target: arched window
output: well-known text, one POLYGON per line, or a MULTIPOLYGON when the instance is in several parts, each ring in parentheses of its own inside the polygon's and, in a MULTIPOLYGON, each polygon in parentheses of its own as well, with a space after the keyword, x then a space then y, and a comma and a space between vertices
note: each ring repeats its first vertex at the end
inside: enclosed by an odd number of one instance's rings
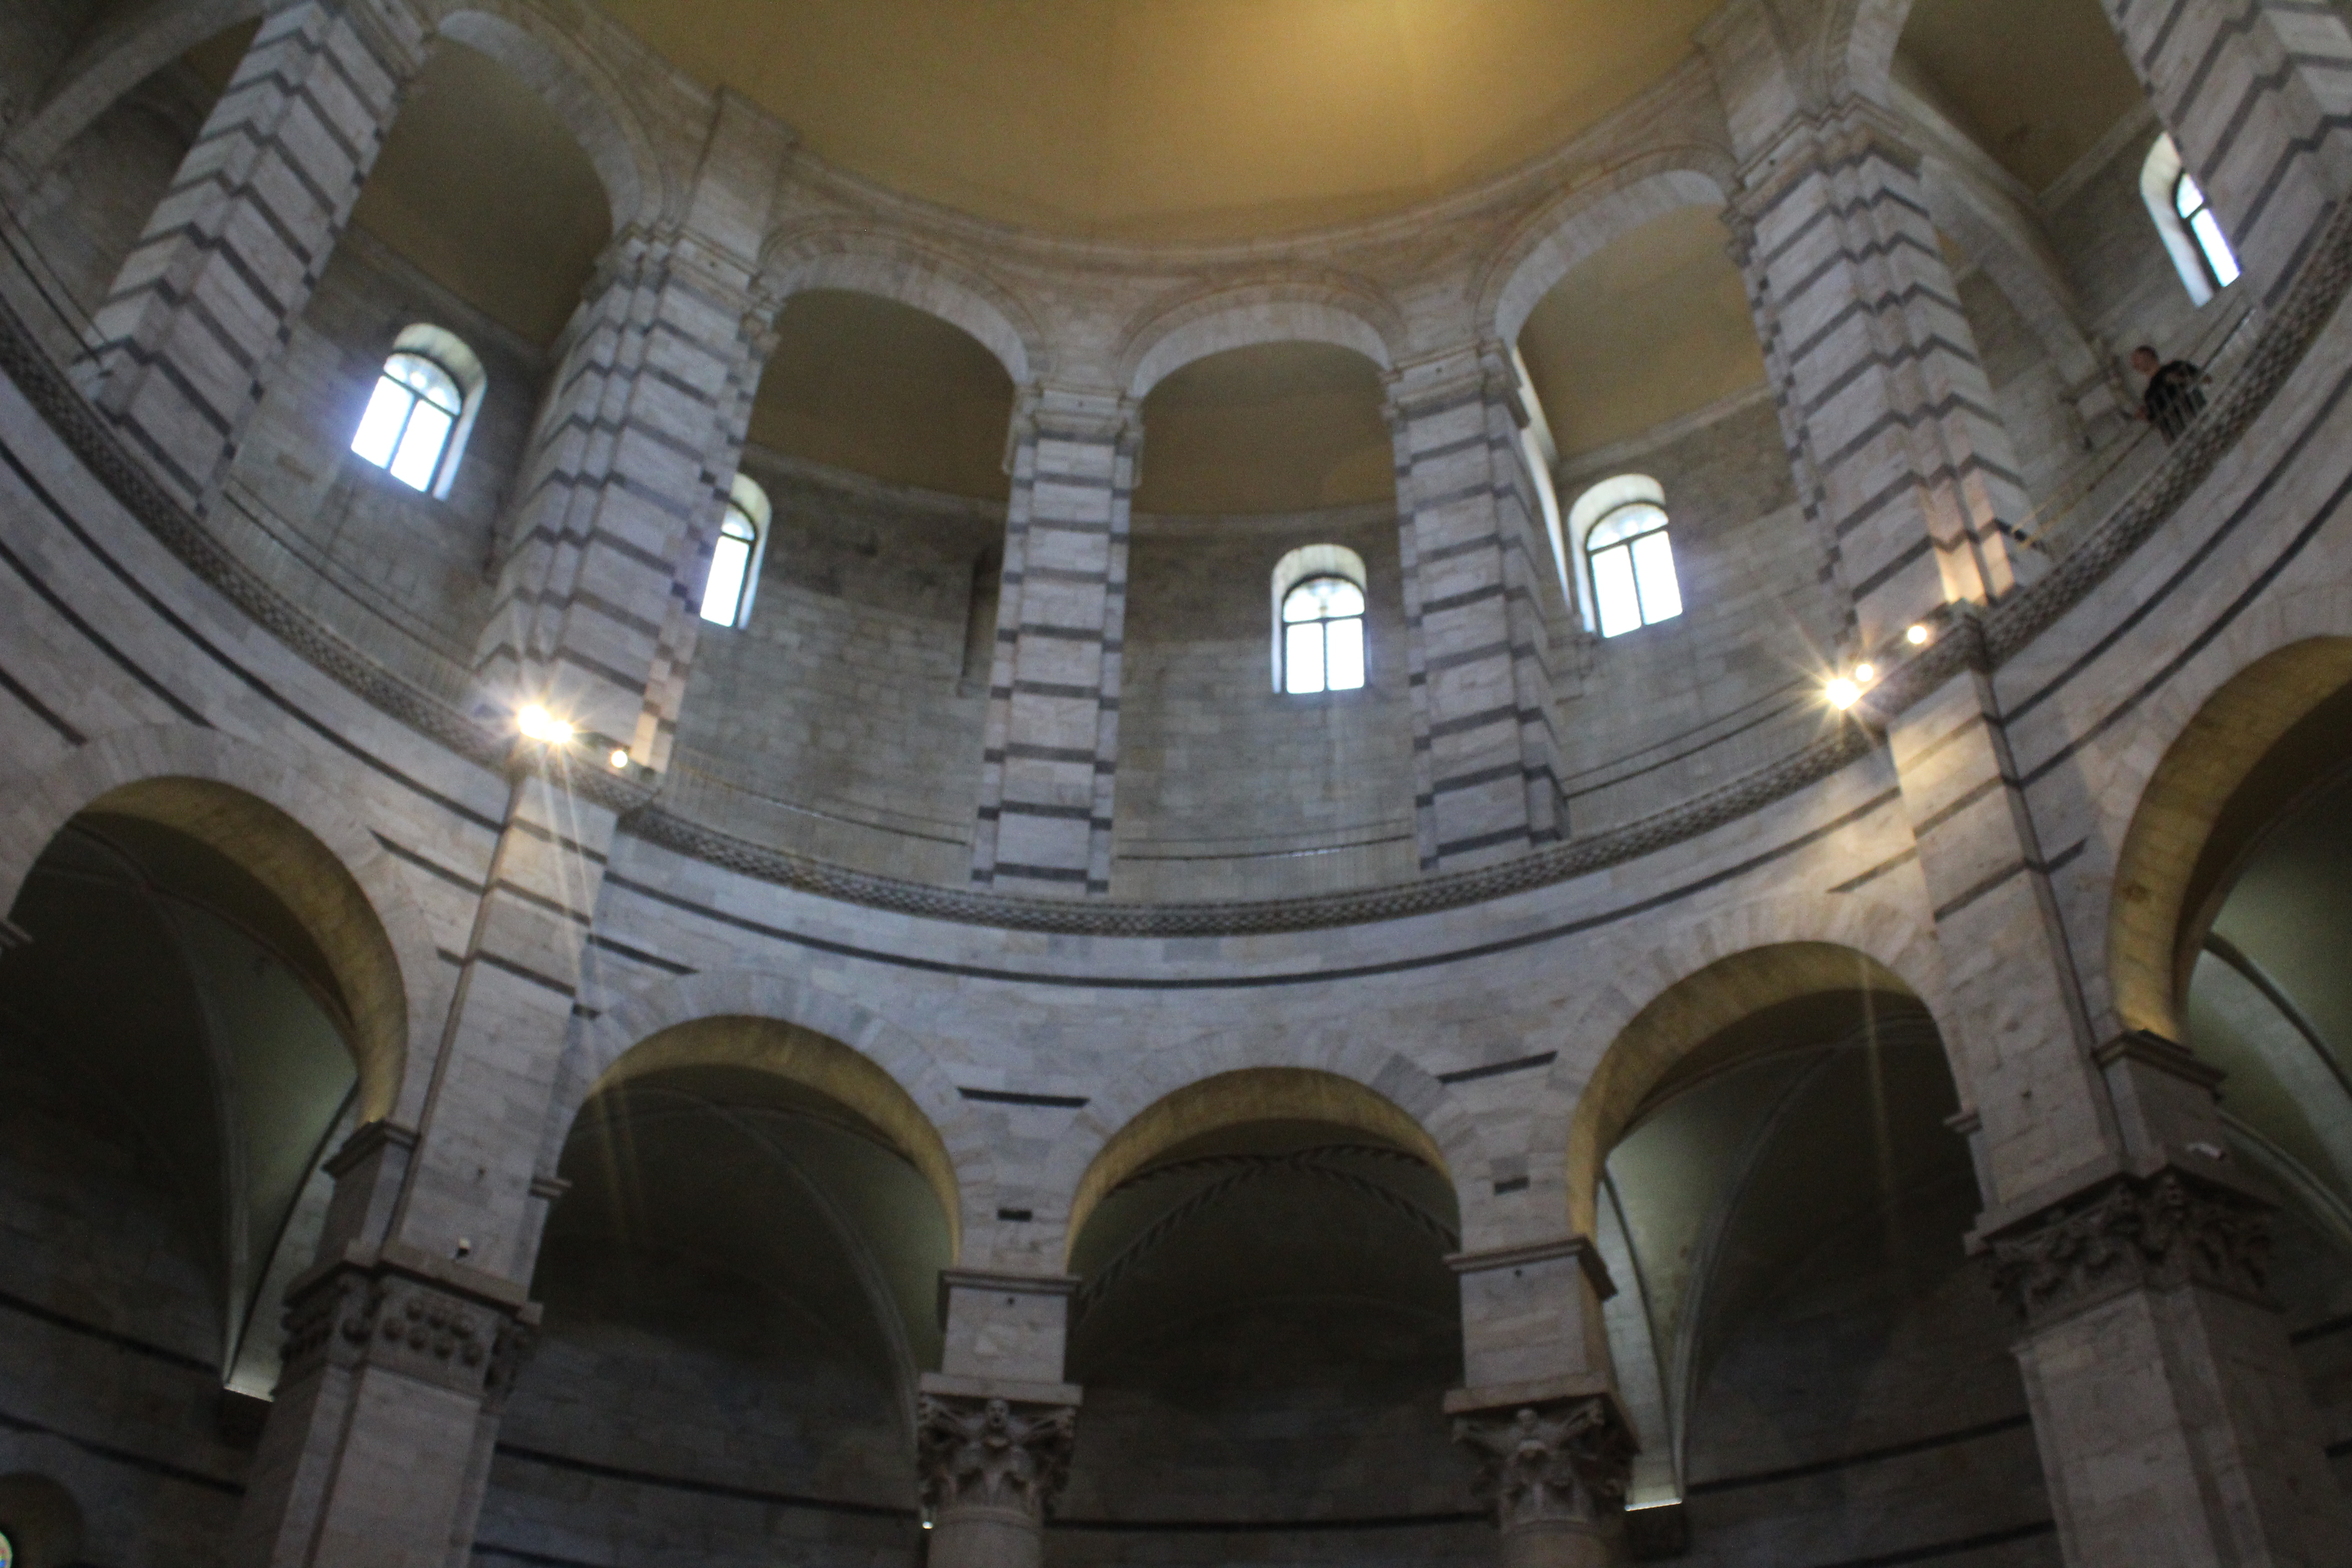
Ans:
POLYGON ((2201 306, 2237 279, 2242 270, 2223 228, 2197 181, 2186 169, 2176 144, 2168 135, 2158 139, 2142 167, 2141 184, 2143 199, 2185 287, 2194 302, 2201 306))
POLYGON ((715 624, 739 627, 748 622, 772 511, 768 498, 755 482, 739 473, 735 478, 717 542, 700 609, 702 619, 715 624))
POLYGON ((4 1530, 0 1530, 0 1568, 12 1568, 16 1559, 13 1544, 4 1530))
POLYGON ((1342 546, 1322 544, 1294 550, 1278 563, 1272 581, 1275 615, 1274 679, 1276 690, 1294 696, 1359 689, 1366 686, 1365 572, 1361 557, 1342 546))
POLYGON ((2217 289, 2229 287, 2241 275, 2241 269, 2218 219, 2193 176, 2184 172, 2175 184, 2173 206, 2197 245, 2200 255, 2217 289))
POLYGON ((1624 475, 1593 487, 1571 508, 1570 527, 1576 531, 1591 590, 1595 630, 1606 638, 1679 616, 1683 604, 1670 542, 1662 487, 1645 475, 1624 475))
POLYGON ((459 339, 439 328, 417 324, 402 331, 386 361, 350 446, 352 452, 417 490, 446 499, 488 381, 478 359, 459 339))

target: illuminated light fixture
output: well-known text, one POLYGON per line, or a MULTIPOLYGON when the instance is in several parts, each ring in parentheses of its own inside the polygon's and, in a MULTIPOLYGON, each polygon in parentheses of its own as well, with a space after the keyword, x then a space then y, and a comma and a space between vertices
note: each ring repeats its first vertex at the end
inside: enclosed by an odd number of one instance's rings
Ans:
POLYGON ((1850 710, 1859 700, 1862 694, 1860 686, 1848 678, 1837 678, 1830 681, 1824 689, 1824 694, 1832 707, 1841 711, 1850 710))
POLYGON ((523 737, 550 744, 568 743, 575 733, 573 726, 551 715, 543 706, 533 704, 523 707, 517 715, 518 727, 523 737))
POLYGON ((625 749, 616 749, 611 753, 610 762, 612 768, 617 771, 624 770, 629 766, 631 760, 629 752, 625 749))
POLYGON ((1931 633, 1926 624, 1916 624, 1909 627, 1906 634, 1906 639, 1912 647, 1924 647, 1930 639, 1931 633))
POLYGON ((925 1531, 930 1531, 935 1528, 933 1521, 926 1517, 921 1522, 921 1528, 925 1531))
POLYGON ((1876 672, 1874 665, 1865 662, 1857 666, 1853 673, 1853 679, 1857 685, 1865 686, 1874 683, 1876 678, 1876 672))

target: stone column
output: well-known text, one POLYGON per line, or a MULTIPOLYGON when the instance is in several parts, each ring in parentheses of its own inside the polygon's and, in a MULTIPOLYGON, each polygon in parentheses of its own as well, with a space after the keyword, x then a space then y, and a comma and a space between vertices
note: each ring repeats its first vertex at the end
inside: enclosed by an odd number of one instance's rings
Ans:
POLYGON ((1415 811, 1421 865, 1424 872, 1466 868, 1507 859, 1562 837, 1549 630, 1541 608, 1542 514, 1518 433, 1528 421, 1507 348, 1488 342, 1402 366, 1390 379, 1390 413, 1397 454, 1398 498, 1414 739, 1415 811))
POLYGON ((1987 601, 2010 590, 2017 574, 2002 530, 2023 521, 2032 509, 1918 184, 1918 159, 1876 107, 1856 102, 1821 118, 1800 117, 1745 169, 1732 216, 1737 247, 1798 464, 1800 488, 1818 514, 1832 572, 1852 607, 1855 655, 1874 656, 1946 603, 1987 601))
POLYGON ((95 403, 175 497, 201 514, 228 471, 269 378, 325 268, 425 48, 425 28, 406 0, 297 0, 274 5, 96 318, 85 386, 95 403))
POLYGON ((1140 454, 1141 431, 1136 405, 1116 394, 1038 385, 1024 391, 1010 439, 1013 475, 971 879, 976 886, 1034 897, 1102 896, 1109 890, 1131 498, 1140 454))
POLYGON ((239 1568, 302 1564, 424 1568, 448 1561, 455 1542, 467 1538, 479 1489, 467 1483, 478 1461, 477 1432, 494 1414, 536 1342, 537 1311, 519 1287, 485 1270, 383 1237, 416 1146, 415 1135, 377 1123, 362 1130, 329 1166, 337 1182, 322 1258, 289 1289, 284 1367, 227 1556, 239 1568))
POLYGON ((2257 297, 2268 305, 2279 300, 2333 210, 2352 192, 2352 34, 2333 6, 2289 0, 2103 0, 2104 6, 2187 167, 2216 209, 2257 297))
POLYGON ((917 1450, 932 1568, 1041 1568, 1045 1521, 1067 1477, 1082 1391, 1061 1381, 1073 1279, 951 1269, 941 1272, 941 1290, 946 1323, 943 1371, 921 1377, 917 1425, 917 1450))
POLYGON ((2292 1356, 2283 1319, 2262 1288, 2268 1205, 2260 1187, 2231 1165, 2212 1074, 2178 1046, 2143 1035, 2100 1040, 2089 1026, 2031 810, 2008 750, 1990 681, 1972 658, 1975 622, 1964 615, 1942 627, 1933 652, 1894 672, 1877 692, 1936 919, 1949 988, 1939 1018, 1969 1116, 1965 1121, 1988 1205, 1974 1239, 2025 1325, 2018 1354, 2066 1559, 2071 1564, 2191 1568, 2245 1563, 2352 1564, 2352 1523, 2326 1466, 2317 1416, 2292 1356))
POLYGON ((666 768, 697 637, 699 605, 769 346, 772 310, 752 295, 751 264, 691 233, 628 231, 612 242, 572 323, 522 477, 491 619, 476 666, 488 705, 508 712, 536 702, 580 730, 596 767, 610 750, 625 747, 635 768, 666 768))
POLYGON ((1449 1258, 1462 1284, 1465 1386, 1445 1397, 1455 1436, 1479 1462, 1477 1496, 1496 1509, 1504 1568, 1596 1568, 1625 1559, 1623 1503, 1638 1444, 1614 1386, 1601 1306, 1615 1289, 1596 1249, 1581 1237, 1449 1258))

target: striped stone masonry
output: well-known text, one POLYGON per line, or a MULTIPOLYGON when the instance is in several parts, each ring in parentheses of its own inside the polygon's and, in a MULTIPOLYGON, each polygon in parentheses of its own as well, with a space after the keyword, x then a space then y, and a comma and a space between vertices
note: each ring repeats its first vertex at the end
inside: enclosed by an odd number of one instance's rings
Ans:
POLYGON ((1141 431, 1133 403, 1116 395, 1045 386, 1024 394, 1010 438, 1013 478, 971 879, 1001 891, 1055 897, 1107 895, 1109 882, 1131 499, 1140 454, 1141 431))
POLYGON ((1872 654, 1947 603, 1992 599, 2012 587, 2019 571, 2001 530, 2024 520, 2032 508, 1919 185, 1917 155, 1892 133, 1880 110, 1855 102, 1826 121, 1795 120, 1748 169, 1729 217, 1796 459, 1800 493, 1820 514, 1834 577, 1853 608, 1854 653, 1872 654))
POLYGON ((94 320, 83 387, 176 497, 201 514, 212 500, 261 401, 263 387, 311 296, 425 51, 425 31, 404 0, 307 0, 272 9, 94 320))
POLYGON ((2220 216, 2248 279, 2265 305, 2277 302, 2336 205, 2352 190, 2352 35, 2342 14, 2330 5, 2285 0, 2102 0, 2126 50, 2189 170, 2220 216))
POLYGON ((1413 733, 1416 832, 1423 871, 1458 870, 1504 860, 1562 837, 1549 636, 1538 595, 1540 509, 1517 434, 1526 422, 1507 351, 1489 342, 1405 366, 1391 377, 1389 412, 1394 437, 1413 733))
POLYGON ((699 626, 698 608, 768 347, 772 311, 754 301, 741 264, 691 238, 630 231, 614 241, 572 325, 525 466, 494 609, 476 662, 486 705, 507 711, 534 702, 651 769, 666 767, 699 626))

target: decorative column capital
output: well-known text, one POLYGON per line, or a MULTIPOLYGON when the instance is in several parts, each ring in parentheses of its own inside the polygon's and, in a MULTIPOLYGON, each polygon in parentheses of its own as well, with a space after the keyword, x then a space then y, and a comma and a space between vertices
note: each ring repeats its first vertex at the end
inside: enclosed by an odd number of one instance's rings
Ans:
POLYGON ((919 1396, 917 1428, 918 1464, 924 1502, 934 1512, 972 1508, 1014 1512, 1041 1524, 1068 1478, 1077 1410, 1076 1405, 1033 1403, 999 1396, 925 1392, 919 1396))
POLYGON ((1480 1500, 1494 1504, 1501 1528, 1559 1522, 1593 1524, 1622 1510, 1638 1445, 1614 1397, 1604 1393, 1462 1412, 1454 1422, 1454 1439, 1472 1452, 1480 1466, 1474 1490, 1480 1500))
POLYGON ((2174 1289, 2193 1284, 2269 1306, 2270 1205, 2248 1192, 2167 1165, 2150 1173, 2117 1173, 1986 1237, 1995 1289, 2031 1330, 2044 1328, 2136 1289, 2174 1289))
POLYGON ((359 1249, 308 1273, 289 1289, 286 1312, 285 1376, 290 1383, 332 1366, 354 1373, 363 1366, 387 1370, 501 1406, 538 1342, 539 1308, 483 1277, 482 1289, 392 1256, 370 1255, 359 1249))

